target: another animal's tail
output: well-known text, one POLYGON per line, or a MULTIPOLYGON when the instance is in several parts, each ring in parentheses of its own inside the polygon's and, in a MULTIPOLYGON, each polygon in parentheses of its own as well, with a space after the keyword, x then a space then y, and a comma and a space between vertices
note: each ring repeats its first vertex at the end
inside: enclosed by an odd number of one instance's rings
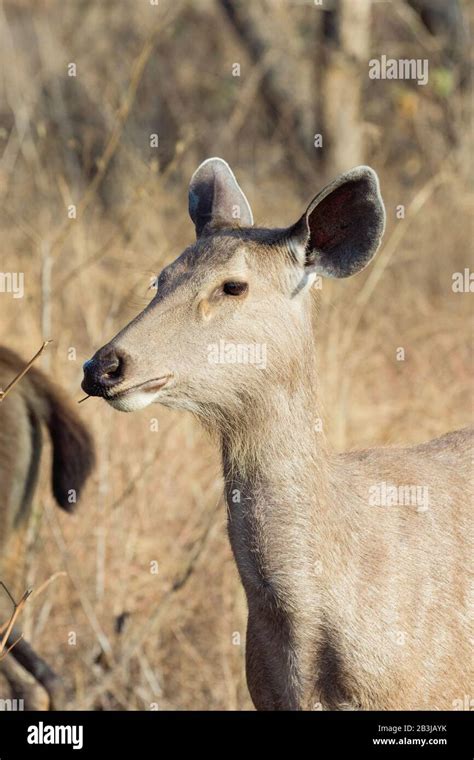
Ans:
MULTIPOLYGON (((49 431, 53 448, 52 481, 52 491, 59 506, 69 512, 74 510, 82 489, 94 466, 95 458, 93 439, 71 402, 61 388, 54 383, 41 371, 32 366, 28 372, 15 389, 22 393, 24 400, 33 416, 45 422, 49 431)), ((4 362, 8 357, 8 364, 13 370, 20 371, 24 365, 21 359, 12 352, 2 347, 0 356, 4 362)))
POLYGON ((54 384, 39 370, 32 368, 29 372, 29 379, 42 403, 43 411, 43 419, 48 427, 53 447, 52 488, 54 496, 59 506, 70 512, 74 510, 82 489, 94 466, 95 458, 93 441, 92 437, 69 400, 60 388, 54 384))

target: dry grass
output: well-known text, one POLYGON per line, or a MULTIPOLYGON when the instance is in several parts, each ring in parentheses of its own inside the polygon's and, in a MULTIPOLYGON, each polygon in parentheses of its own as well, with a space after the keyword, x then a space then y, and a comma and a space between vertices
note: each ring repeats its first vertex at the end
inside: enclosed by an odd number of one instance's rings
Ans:
MULTIPOLYGON (((295 220, 320 184, 315 172, 314 187, 299 187, 289 167, 281 132, 272 132, 258 102, 248 108, 248 92, 228 75, 232 61, 246 59, 214 3, 162 2, 158 11, 144 3, 23 2, 0 4, 0 43, 4 101, 1 136, 5 149, 0 178, 3 271, 25 272, 25 299, 0 294, 1 341, 29 358, 44 338, 55 339, 41 363, 78 400, 82 362, 147 303, 149 278, 189 243, 193 233, 186 209, 186 183, 198 160, 222 153, 235 167, 260 223, 282 225, 295 220), (159 151, 148 148, 149 132, 160 134, 159 151), (68 220, 66 206, 76 203, 81 218, 68 220), (77 79, 64 77, 69 62, 77 63, 77 79), (153 45, 146 46, 161 14, 153 45), (235 127, 231 140, 225 129, 230 122, 235 127)), ((71 708, 126 709, 232 709, 251 708, 244 677, 245 603, 226 537, 224 505, 214 509, 222 494, 218 455, 192 417, 153 407, 131 416, 120 415, 95 398, 78 407, 96 436, 99 466, 74 517, 56 511, 49 491, 47 451, 37 502, 26 585, 38 587, 55 572, 66 570, 23 610, 25 636, 51 665, 70 679, 76 693, 71 708), (170 587, 183 576, 187 582, 171 594, 170 587), (159 421, 158 433, 150 430, 153 417, 159 421)), ((328 436, 337 449, 391 442, 415 442, 467 424, 471 411, 470 295, 451 292, 452 273, 469 266, 471 193, 467 190, 468 150, 463 134, 468 120, 466 97, 455 84, 449 98, 411 86, 386 88, 383 99, 367 85, 365 111, 370 142, 367 160, 379 171, 389 216, 385 245, 373 266, 352 281, 325 283, 321 296, 318 348, 328 436), (406 205, 406 219, 396 220, 396 205, 406 205), (405 361, 396 361, 397 347, 405 348, 405 361)), ((397 17, 386 10, 386 24, 377 23, 372 47, 388 54, 402 43, 392 41, 397 17)))

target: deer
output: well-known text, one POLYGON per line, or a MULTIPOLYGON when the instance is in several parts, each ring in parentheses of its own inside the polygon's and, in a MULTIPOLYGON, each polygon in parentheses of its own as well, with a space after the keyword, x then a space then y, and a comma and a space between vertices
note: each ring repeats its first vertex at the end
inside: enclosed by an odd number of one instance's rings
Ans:
POLYGON ((429 442, 407 447, 389 446, 338 453, 329 447, 322 419, 314 314, 316 277, 345 278, 364 270, 379 249, 385 226, 385 211, 375 170, 359 165, 335 179, 315 196, 298 221, 288 227, 272 229, 254 226, 251 207, 228 164, 218 157, 205 160, 193 174, 189 188, 189 209, 197 240, 159 273, 155 295, 145 309, 84 364, 83 390, 125 413, 142 409, 153 403, 191 412, 201 421, 220 447, 228 520, 228 534, 248 605, 245 657, 248 689, 256 710, 394 710, 451 709, 468 688, 471 648, 468 629, 469 487, 472 428, 449 433, 429 442), (424 496, 413 505, 403 495, 415 485, 424 496), (387 507, 383 502, 393 491, 398 497, 387 507))
MULTIPOLYGON (((28 549, 28 533, 33 516, 35 495, 40 469, 42 450, 43 426, 48 428, 52 444, 52 490, 57 506, 71 514, 78 504, 82 491, 94 467, 95 455, 93 438, 65 392, 42 371, 32 366, 0 404, 0 582, 0 626, 5 625, 12 613, 12 601, 18 600, 25 589, 25 567, 28 549)), ((0 696, 3 704, 6 690, 16 698, 26 696, 25 703, 28 709, 56 709, 62 706, 65 695, 64 685, 59 677, 20 635, 19 630, 13 629, 6 646, 13 645, 8 656, 0 661, 0 696)), ((0 387, 5 388, 25 368, 25 363, 14 351, 0 345, 0 387)))

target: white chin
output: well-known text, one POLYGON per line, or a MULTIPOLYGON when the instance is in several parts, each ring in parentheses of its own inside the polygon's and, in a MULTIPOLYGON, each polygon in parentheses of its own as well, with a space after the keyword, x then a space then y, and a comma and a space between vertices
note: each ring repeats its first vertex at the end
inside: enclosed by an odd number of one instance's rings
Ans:
POLYGON ((159 393, 151 393, 136 391, 132 391, 114 399, 106 399, 108 404, 117 410, 124 412, 133 412, 144 408, 151 404, 157 397, 159 393))

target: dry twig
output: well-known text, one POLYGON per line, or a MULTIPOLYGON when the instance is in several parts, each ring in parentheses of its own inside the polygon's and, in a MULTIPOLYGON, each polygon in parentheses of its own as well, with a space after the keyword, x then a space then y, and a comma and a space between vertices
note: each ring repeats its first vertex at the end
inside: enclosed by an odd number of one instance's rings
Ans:
POLYGON ((5 584, 0 580, 0 584, 4 589, 8 595, 13 605, 13 611, 8 621, 2 626, 0 626, 0 635, 3 634, 3 635, 0 641, 0 661, 6 657, 22 638, 22 633, 11 644, 7 643, 16 621, 20 614, 27 600, 32 593, 32 589, 26 589, 18 603, 14 599, 5 584))
POLYGON ((42 346, 39 350, 26 365, 22 371, 14 378, 4 390, 0 389, 0 403, 4 400, 7 395, 13 388, 23 377, 28 371, 35 361, 43 352, 48 345, 48 344, 52 342, 51 339, 43 342, 42 346))

